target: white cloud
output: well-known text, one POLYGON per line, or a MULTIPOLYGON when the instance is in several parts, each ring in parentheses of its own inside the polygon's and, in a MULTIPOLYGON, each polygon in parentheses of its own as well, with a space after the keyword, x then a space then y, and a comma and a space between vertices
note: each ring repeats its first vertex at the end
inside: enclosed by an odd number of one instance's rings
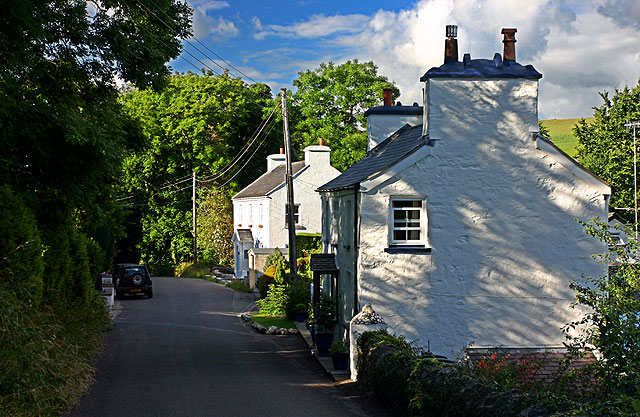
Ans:
MULTIPOLYGON (((532 65, 543 74, 540 84, 540 111, 543 118, 566 118, 592 115, 591 107, 602 104, 597 92, 636 83, 640 74, 640 25, 634 17, 638 12, 637 2, 627 0, 595 0, 572 3, 568 1, 532 0, 525 2, 505 2, 501 0, 421 0, 413 8, 396 12, 380 11, 363 21, 361 17, 351 26, 351 30, 340 31, 340 25, 317 25, 320 21, 329 23, 331 16, 314 16, 306 22, 277 27, 278 36, 335 36, 321 41, 334 47, 338 45, 343 48, 342 56, 332 58, 336 62, 357 58, 363 61, 372 60, 379 66, 379 73, 395 81, 402 93, 401 101, 407 104, 421 100, 422 88, 419 78, 431 67, 442 65, 446 24, 458 24, 459 56, 469 51, 473 58, 492 58, 495 52, 503 52, 501 27, 514 27, 518 28, 516 49, 518 62, 532 65), (616 8, 628 2, 631 6, 627 15, 616 8)), ((336 24, 347 16, 337 16, 336 24)), ((272 26, 266 29, 277 32, 272 26)))
POLYGON ((198 1, 191 0, 190 3, 193 9, 193 36, 197 39, 205 38, 211 35, 215 35, 214 40, 230 38, 238 36, 239 31, 233 22, 220 17, 211 16, 209 12, 229 7, 229 3, 225 1, 208 0, 198 1))
POLYGON ((357 14, 351 15, 336 15, 332 16, 316 15, 311 16, 307 21, 301 22, 291 25, 268 25, 264 27, 260 24, 254 38, 258 39, 263 39, 268 36, 274 36, 290 38, 317 38, 329 36, 341 32, 356 33, 362 30, 363 26, 368 20, 368 16, 357 14))

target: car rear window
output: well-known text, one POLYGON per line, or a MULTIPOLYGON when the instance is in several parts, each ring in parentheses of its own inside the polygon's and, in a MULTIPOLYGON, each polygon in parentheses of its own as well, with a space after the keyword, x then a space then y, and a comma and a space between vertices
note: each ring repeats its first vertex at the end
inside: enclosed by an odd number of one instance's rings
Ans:
POLYGON ((134 267, 130 268, 126 268, 124 271, 124 277, 126 278, 139 274, 143 276, 145 276, 145 269, 142 267, 134 267))

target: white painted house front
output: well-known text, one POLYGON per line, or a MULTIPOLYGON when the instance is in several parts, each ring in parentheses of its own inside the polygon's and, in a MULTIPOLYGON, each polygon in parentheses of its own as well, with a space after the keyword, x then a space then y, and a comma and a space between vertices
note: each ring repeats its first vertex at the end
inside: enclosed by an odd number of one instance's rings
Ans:
MULTIPOLYGON (((248 251, 252 248, 285 248, 288 243, 288 231, 286 222, 287 206, 287 194, 285 180, 285 154, 272 154, 267 157, 267 172, 237 194, 232 198, 234 229, 234 262, 235 276, 239 278, 247 276, 249 269, 248 251)), ((294 214, 297 233, 321 233, 321 207, 320 196, 315 190, 321 185, 338 176, 341 172, 330 165, 330 148, 321 144, 304 148, 304 161, 293 162, 294 214)))
POLYGON ((340 271, 337 290, 341 323, 345 326, 366 302, 387 321, 390 330, 431 348, 434 353, 454 357, 470 344, 479 347, 561 347, 565 337, 560 329, 582 312, 569 308, 575 296, 569 286, 570 280, 580 280, 582 275, 603 276, 608 270, 591 256, 604 250, 601 243, 585 234, 576 220, 606 219, 611 188, 538 134, 538 81, 543 76, 532 67, 519 65, 505 44, 505 60, 498 54, 492 59, 455 58, 425 73, 422 122, 403 126, 408 109, 388 105, 368 110, 369 119, 399 111, 397 131, 383 141, 369 138, 373 145, 366 157, 338 177, 319 188, 323 203, 323 245, 325 253, 334 253, 340 271))

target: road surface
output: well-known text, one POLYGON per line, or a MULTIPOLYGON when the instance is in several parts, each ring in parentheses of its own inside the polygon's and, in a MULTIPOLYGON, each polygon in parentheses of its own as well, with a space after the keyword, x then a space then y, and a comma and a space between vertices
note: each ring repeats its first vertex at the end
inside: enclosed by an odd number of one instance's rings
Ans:
POLYGON ((117 302, 113 330, 105 334, 103 350, 98 359, 94 385, 69 415, 73 417, 144 416, 257 416, 261 417, 276 416, 387 416, 378 404, 352 384, 336 385, 310 354, 301 336, 271 336, 257 333, 238 317, 239 313, 247 311, 254 302, 253 294, 240 293, 220 285, 201 280, 181 278, 154 278, 154 298, 125 299, 117 302))

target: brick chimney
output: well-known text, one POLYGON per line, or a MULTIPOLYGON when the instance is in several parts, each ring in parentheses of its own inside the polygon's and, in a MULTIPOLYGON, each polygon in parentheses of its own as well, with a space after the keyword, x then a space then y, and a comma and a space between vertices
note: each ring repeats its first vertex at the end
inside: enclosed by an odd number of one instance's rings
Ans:
POLYGON ((393 105, 392 99, 393 101, 392 95, 393 91, 392 88, 384 88, 383 91, 383 105, 385 106, 389 106, 393 105))
POLYGON ((504 36, 503 43, 504 44, 503 59, 516 62, 516 58, 515 43, 517 42, 515 38, 515 34, 518 30, 515 28, 503 28, 501 32, 504 36))
POLYGON ((444 63, 454 62, 458 62, 458 46, 456 36, 457 38, 457 25, 447 25, 446 30, 445 51, 444 63))

